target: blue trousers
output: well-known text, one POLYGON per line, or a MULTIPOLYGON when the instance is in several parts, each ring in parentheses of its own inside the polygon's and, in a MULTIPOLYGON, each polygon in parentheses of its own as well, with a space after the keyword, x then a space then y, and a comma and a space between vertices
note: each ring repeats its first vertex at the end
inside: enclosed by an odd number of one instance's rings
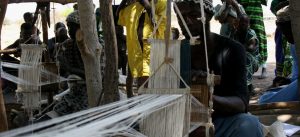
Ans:
POLYGON ((276 45, 275 49, 276 47, 275 51, 276 63, 279 65, 279 64, 283 66, 275 66, 277 67, 275 68, 277 69, 281 69, 280 70, 275 70, 277 71, 280 71, 282 73, 283 70, 281 70, 282 69, 281 67, 283 67, 284 60, 285 56, 284 54, 283 47, 282 42, 283 44, 282 36, 282 32, 277 28, 276 27, 275 34, 275 38, 274 36, 275 42, 275 47, 276 45), (280 67, 280 68, 277 68, 278 67, 280 67))
POLYGON ((279 89, 269 90, 269 92, 264 93, 260 98, 258 103, 261 104, 276 102, 280 102, 295 101, 299 101, 299 97, 298 86, 297 81, 299 80, 295 80, 286 87, 284 88, 279 89))
POLYGON ((249 114, 243 113, 239 114, 232 116, 216 118, 215 118, 213 122, 215 127, 215 137, 263 137, 262 125, 261 125, 259 121, 256 117, 249 114))

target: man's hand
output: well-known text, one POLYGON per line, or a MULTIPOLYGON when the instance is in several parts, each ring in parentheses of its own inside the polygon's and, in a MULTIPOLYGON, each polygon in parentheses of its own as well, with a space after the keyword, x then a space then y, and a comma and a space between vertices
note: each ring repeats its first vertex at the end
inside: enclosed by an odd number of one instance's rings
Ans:
POLYGON ((250 39, 248 43, 247 44, 246 51, 251 52, 249 53, 256 51, 257 47, 257 44, 255 39, 250 39))
POLYGON ((152 14, 152 11, 151 6, 149 0, 139 0, 140 4, 144 7, 151 21, 152 26, 153 26, 157 25, 155 23, 155 19, 154 16, 156 16, 152 14))

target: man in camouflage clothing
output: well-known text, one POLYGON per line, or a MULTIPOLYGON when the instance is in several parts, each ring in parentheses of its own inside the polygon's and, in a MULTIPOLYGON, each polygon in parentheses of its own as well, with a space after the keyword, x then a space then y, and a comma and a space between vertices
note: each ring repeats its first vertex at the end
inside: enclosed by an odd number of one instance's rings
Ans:
POLYGON ((58 102, 54 107, 54 111, 59 115, 64 115, 83 110, 88 108, 87 93, 85 79, 84 63, 83 63, 79 49, 76 42, 76 33, 79 28, 80 30, 80 24, 79 15, 78 11, 74 11, 68 15, 66 20, 70 38, 61 44, 59 49, 57 58, 59 62, 61 75, 64 77, 68 77, 69 81, 68 82, 69 92, 61 98, 58 102))

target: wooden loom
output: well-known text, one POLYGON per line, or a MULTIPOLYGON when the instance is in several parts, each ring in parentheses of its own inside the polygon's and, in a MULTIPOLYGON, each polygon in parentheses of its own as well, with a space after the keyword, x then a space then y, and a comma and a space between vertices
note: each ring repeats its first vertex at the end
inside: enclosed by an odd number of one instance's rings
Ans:
MULTIPOLYGON (((209 97, 209 92, 208 92, 210 88, 209 87, 204 85, 205 86, 201 85, 201 86, 198 85, 193 87, 196 87, 194 88, 195 90, 192 89, 192 94, 195 94, 197 99, 198 99, 202 100, 203 104, 207 104, 205 105, 209 106, 209 101, 210 95, 209 97)), ((208 121, 208 119, 209 115, 208 114, 206 118, 204 117, 200 117, 200 120, 201 118, 203 122, 208 121)), ((167 65, 171 65, 168 63, 170 63, 168 59, 166 59, 165 62, 167 65)), ((170 89, 165 89, 163 90, 168 91, 172 92, 172 88, 171 90, 169 86, 168 88, 170 89)), ((184 93, 184 94, 186 93, 185 88, 181 93, 181 94, 184 93)), ((153 93, 153 91, 156 91, 152 89, 149 89, 151 90, 147 90, 153 93)), ((183 132, 188 132, 187 129, 184 129, 183 132)), ((168 6, 170 3, 170 1, 168 1, 168 6)), ((168 54, 168 47, 166 51, 168 54)), ((188 124, 185 124, 185 126, 188 126, 188 124)), ((173 68, 171 67, 171 69, 175 69, 173 68)), ((170 43, 168 42, 170 41, 166 42, 167 43, 170 43)), ((185 104, 189 105, 186 103, 185 103, 185 104)), ((170 6, 169 9, 170 11, 170 6)), ((193 116, 192 119, 193 121, 193 116)), ((170 17, 169 15, 168 17, 170 17)), ((167 45, 169 44, 165 44, 167 45)), ((160 88, 162 88, 161 86, 160 88)), ((187 106, 186 108, 188 108, 187 106)), ((196 117, 195 119, 197 119, 196 117)), ((180 93, 180 90, 179 91, 180 93)))

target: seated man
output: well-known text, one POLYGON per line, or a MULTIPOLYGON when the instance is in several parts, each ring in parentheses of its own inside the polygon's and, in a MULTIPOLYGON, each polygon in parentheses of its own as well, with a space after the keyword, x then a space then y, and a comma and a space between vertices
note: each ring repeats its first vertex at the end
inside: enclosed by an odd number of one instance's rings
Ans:
MULTIPOLYGON (((13 63, 18 63, 20 62, 18 58, 21 56, 21 44, 33 44, 38 43, 40 44, 41 42, 37 36, 35 35, 34 34, 33 26, 29 23, 24 23, 21 25, 20 38, 18 39, 12 44, 5 48, 4 50, 12 49, 15 50, 10 53, 4 53, 1 57, 1 61, 13 63), (10 55, 11 54, 15 55, 14 56, 14 57, 10 55)), ((4 66, 3 70, 12 75, 16 76, 18 75, 18 71, 15 69, 9 68, 5 68, 4 66)), ((12 90, 16 88, 16 85, 14 84, 10 85, 12 84, 9 82, 4 81, 2 87, 4 89, 8 86, 9 86, 13 87, 12 90)))
POLYGON ((84 79, 85 79, 84 65, 81 56, 81 54, 77 46, 76 40, 76 36, 75 36, 78 29, 80 28, 78 11, 75 11, 68 15, 68 16, 66 20, 70 38, 71 38, 64 42, 60 45, 61 47, 57 58, 60 63, 60 68, 62 73, 64 77, 68 77, 69 75, 74 74, 79 76, 84 79))
POLYGON ((54 58, 55 54, 54 51, 56 49, 55 47, 57 43, 61 43, 63 42, 67 39, 68 39, 67 33, 64 33, 63 35, 62 31, 63 27, 66 31, 66 26, 61 22, 57 22, 54 27, 54 31, 55 37, 52 38, 48 40, 48 50, 50 57, 53 60, 51 61, 55 61, 55 56, 54 58))
MULTIPOLYGON (((291 81, 294 81, 287 86, 283 88, 279 88, 268 90, 270 91, 266 93, 260 97, 259 102, 261 104, 274 102, 291 101, 299 101, 298 84, 297 85, 298 73, 298 61, 296 53, 291 52, 294 60, 293 59, 292 77, 291 81)), ((278 11, 277 14, 277 19, 276 21, 277 27, 282 33, 286 38, 289 43, 291 43, 291 48, 295 48, 295 44, 292 32, 290 16, 289 11, 289 6, 286 6, 278 11)), ((294 51, 296 50, 291 50, 294 51)))
POLYGON ((81 54, 77 45, 76 40, 76 33, 77 31, 80 27, 79 15, 78 11, 74 11, 68 15, 66 20, 70 38, 71 38, 64 42, 59 45, 60 48, 57 59, 58 60, 60 65, 61 75, 64 77, 68 77, 68 79, 72 79, 69 77, 75 77, 75 80, 71 81, 73 83, 78 83, 71 87, 68 87, 71 91, 63 97, 54 107, 54 112, 60 116, 76 112, 82 110, 87 109, 88 105, 87 98, 87 94, 85 80, 85 74, 83 61, 81 57, 81 54))
POLYGON ((31 23, 32 25, 34 18, 34 17, 32 13, 28 12, 27 12, 23 14, 23 18, 26 24, 27 23, 31 23))
MULTIPOLYGON (((244 47, 240 44, 228 38, 210 32, 210 26, 209 22, 213 15, 213 8, 211 0, 205 0, 204 2, 206 22, 205 26, 207 42, 208 56, 208 61, 209 69, 217 75, 221 75, 221 80, 220 84, 214 87, 213 106, 214 111, 212 116, 215 129, 215 137, 263 137, 262 129, 258 119, 251 115, 247 114, 247 108, 249 101, 249 97, 247 92, 246 73, 246 55, 244 47)), ((200 36, 200 45, 190 46, 189 41, 190 37, 185 29, 181 20, 178 22, 186 39, 183 42, 181 48, 181 73, 187 82, 191 84, 191 77, 196 77, 191 75, 191 71, 206 71, 206 67, 203 30, 201 19, 201 15, 200 4, 189 0, 184 0, 176 3, 188 27, 191 32, 192 36, 200 36)))
POLYGON ((27 12, 23 14, 23 18, 25 23, 29 23, 32 24, 33 28, 33 34, 35 34, 39 35, 40 33, 39 29, 33 24, 34 22, 34 17, 33 13, 27 12))
POLYGON ((254 94, 252 83, 252 75, 258 70, 259 66, 259 54, 258 43, 258 39, 254 30, 250 29, 250 22, 249 18, 246 14, 242 14, 239 19, 238 27, 233 35, 233 39, 239 42, 245 47, 246 51, 246 69, 247 75, 246 73, 248 90, 251 96, 252 95, 254 94))

